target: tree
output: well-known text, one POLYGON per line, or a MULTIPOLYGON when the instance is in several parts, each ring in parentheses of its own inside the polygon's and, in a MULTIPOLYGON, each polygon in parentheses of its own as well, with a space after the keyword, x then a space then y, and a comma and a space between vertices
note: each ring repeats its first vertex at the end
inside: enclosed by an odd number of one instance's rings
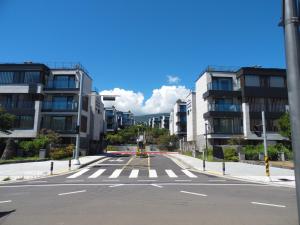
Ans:
MULTIPOLYGON (((14 126, 15 116, 6 112, 4 109, 0 108, 0 132, 7 134, 10 134, 13 127, 14 126)), ((6 160, 11 158, 15 156, 16 152, 15 144, 13 140, 10 138, 9 138, 6 143, 6 146, 3 153, 1 157, 2 160, 6 160)))
POLYGON ((284 114, 283 114, 278 121, 279 131, 279 132, 282 136, 287 137, 290 141, 291 139, 291 127, 289 114, 288 112, 284 114))

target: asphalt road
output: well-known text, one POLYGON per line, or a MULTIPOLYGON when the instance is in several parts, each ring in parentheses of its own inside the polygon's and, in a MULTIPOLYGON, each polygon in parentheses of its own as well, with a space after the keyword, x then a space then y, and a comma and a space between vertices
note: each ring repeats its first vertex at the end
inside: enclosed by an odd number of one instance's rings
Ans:
POLYGON ((133 156, 112 156, 108 157, 80 170, 68 174, 41 179, 4 185, 0 185, 0 225, 63 225, 68 224, 73 225, 92 224, 131 225, 194 225, 198 224, 218 225, 222 224, 231 225, 293 225, 298 224, 296 206, 296 200, 295 189, 257 184, 221 178, 183 169, 165 156, 155 155, 148 158, 137 158, 133 156))

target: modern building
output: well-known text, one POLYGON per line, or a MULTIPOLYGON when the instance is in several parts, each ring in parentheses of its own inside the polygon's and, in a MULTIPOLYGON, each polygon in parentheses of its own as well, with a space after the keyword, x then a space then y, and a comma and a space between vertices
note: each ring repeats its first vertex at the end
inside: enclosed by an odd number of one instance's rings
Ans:
POLYGON ((117 111, 117 118, 118 128, 122 129, 130 126, 134 125, 134 114, 129 111, 127 112, 117 111))
POLYGON ((250 143, 256 143, 261 142, 262 138, 258 137, 254 134, 254 125, 262 125, 261 118, 261 111, 265 111, 267 123, 267 134, 269 142, 274 142, 285 140, 278 132, 276 121, 288 108, 288 104, 286 82, 286 75, 285 70, 281 69, 264 68, 256 67, 244 67, 236 70, 212 68, 210 67, 203 72, 196 82, 196 96, 197 144, 200 150, 205 146, 205 134, 207 129, 208 144, 213 145, 226 145, 231 138, 238 137, 246 140, 250 143))
POLYGON ((161 123, 160 124, 160 128, 163 129, 168 129, 169 131, 170 120, 170 116, 166 115, 161 115, 163 116, 160 116, 161 123))
POLYGON ((117 131, 118 127, 117 112, 116 108, 113 106, 111 107, 109 107, 105 108, 105 114, 106 130, 108 132, 113 132, 117 131))
POLYGON ((170 133, 172 136, 172 134, 176 135, 180 138, 185 138, 187 133, 187 106, 185 101, 178 99, 180 100, 177 100, 170 115, 170 122, 172 122, 172 125, 169 126, 170 133))
POLYGON ((149 118, 149 120, 148 125, 152 128, 161 128, 161 117, 159 116, 155 116, 157 117, 153 117, 149 118))
POLYGON ((187 96, 185 100, 186 104, 187 118, 187 142, 195 142, 196 140, 197 128, 196 115, 197 117, 196 102, 196 92, 190 92, 188 96, 187 96))
POLYGON ((91 94, 92 80, 84 68, 80 64, 51 68, 43 64, 33 63, 29 62, 18 64, 0 64, 0 105, 9 112, 17 116, 14 129, 10 134, 5 134, 1 133, 0 137, 4 138, 13 137, 11 138, 22 139, 35 138, 41 129, 50 129, 60 134, 61 138, 63 144, 75 144, 76 136, 79 131, 80 137, 80 149, 88 149, 93 138, 99 130, 92 130, 90 125, 92 116, 91 103, 91 94))

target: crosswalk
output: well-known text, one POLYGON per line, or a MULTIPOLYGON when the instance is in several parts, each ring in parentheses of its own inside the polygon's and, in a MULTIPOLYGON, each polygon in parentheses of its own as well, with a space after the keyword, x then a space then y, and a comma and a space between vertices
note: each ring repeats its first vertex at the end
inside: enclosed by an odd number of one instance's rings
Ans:
MULTIPOLYGON (((67 177, 68 179, 72 179, 77 178, 88 173, 90 170, 89 168, 85 168, 67 177)), ((90 173, 88 177, 90 179, 95 179, 99 177, 104 176, 106 169, 98 169, 90 175, 90 173)), ((107 177, 110 179, 115 179, 119 177, 122 173, 125 170, 121 169, 116 169, 107 177)), ((140 174, 140 170, 138 169, 133 169, 130 171, 129 178, 132 179, 136 179, 138 178, 140 174)), ((167 175, 170 178, 178 178, 178 176, 174 171, 170 169, 165 169, 163 175, 167 175)), ((198 178, 195 174, 188 170, 184 169, 182 169, 182 174, 190 178, 198 178)), ((158 175, 156 170, 154 169, 150 169, 146 172, 148 172, 148 177, 151 178, 158 178, 158 175)))

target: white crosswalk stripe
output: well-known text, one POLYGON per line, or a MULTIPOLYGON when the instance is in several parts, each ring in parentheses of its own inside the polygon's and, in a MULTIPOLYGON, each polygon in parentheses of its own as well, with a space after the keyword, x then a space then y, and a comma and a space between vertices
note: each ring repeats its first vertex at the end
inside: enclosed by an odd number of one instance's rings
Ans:
POLYGON ((100 169, 98 170, 90 176, 87 178, 96 178, 100 176, 102 174, 103 174, 106 169, 100 169))
POLYGON ((177 178, 178 176, 171 170, 165 170, 165 171, 170 178, 177 178))
POLYGON ((122 169, 117 169, 111 174, 112 175, 108 177, 111 178, 115 178, 119 177, 120 173, 121 175, 122 169))
POLYGON ((188 170, 182 170, 182 172, 186 175, 191 178, 197 178, 197 176, 193 174, 193 173, 188 170))
POLYGON ((137 178, 139 173, 139 170, 137 169, 133 169, 130 174, 129 177, 130 178, 137 178))
POLYGON ((78 172, 66 178, 72 178, 70 179, 75 178, 76 178, 80 176, 90 170, 88 169, 83 169, 78 172))
POLYGON ((157 173, 155 169, 149 169, 149 178, 157 178, 157 173))

